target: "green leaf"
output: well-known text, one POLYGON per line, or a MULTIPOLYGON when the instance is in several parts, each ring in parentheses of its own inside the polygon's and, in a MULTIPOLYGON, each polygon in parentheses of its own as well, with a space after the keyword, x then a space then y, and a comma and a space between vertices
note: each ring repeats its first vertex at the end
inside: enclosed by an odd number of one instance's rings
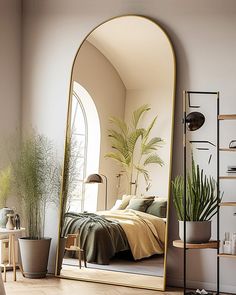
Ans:
POLYGON ((137 129, 133 131, 129 134, 127 141, 128 145, 128 149, 131 154, 135 153, 134 152, 137 141, 143 134, 144 133, 144 129, 137 129))
POLYGON ((160 157, 155 153, 150 155, 145 159, 145 160, 143 164, 145 166, 149 165, 150 164, 157 164, 161 166, 165 165, 164 164, 164 163, 160 157))
POLYGON ((135 127, 136 129, 141 118, 144 114, 146 112, 150 110, 150 108, 148 104, 145 104, 143 105, 133 112, 132 121, 134 129, 135 127))
POLYGON ((162 146, 163 142, 163 140, 159 137, 153 137, 148 143, 142 142, 142 154, 149 154, 149 153, 154 151, 157 150, 158 147, 162 146))
POLYGON ((129 160, 129 159, 124 157, 122 154, 113 152, 109 152, 111 153, 106 153, 105 156, 107 158, 113 158, 111 159, 115 160, 121 164, 123 164, 125 166, 129 166, 130 161, 129 160))
POLYGON ((124 136, 128 136, 127 135, 129 131, 129 129, 126 123, 121 119, 117 117, 112 116, 112 118, 111 116, 109 120, 110 122, 110 123, 114 124, 123 134, 124 136))
MULTIPOLYGON (((186 209, 187 221, 199 221, 210 220, 217 212, 218 207, 218 203, 217 188, 215 180, 210 176, 209 177, 205 175, 203 169, 200 169, 199 165, 196 165, 192 155, 192 162, 191 173, 187 173, 187 180, 186 209)), ((180 202, 180 199, 183 199, 184 190, 183 181, 183 177, 177 177, 172 183, 172 187, 174 202, 175 207, 179 218, 183 218, 183 202, 180 202)), ((221 202, 222 197, 220 197, 221 202)))
POLYGON ((144 137, 146 141, 151 131, 154 126, 157 119, 157 115, 152 121, 151 123, 146 130, 144 134, 144 137))

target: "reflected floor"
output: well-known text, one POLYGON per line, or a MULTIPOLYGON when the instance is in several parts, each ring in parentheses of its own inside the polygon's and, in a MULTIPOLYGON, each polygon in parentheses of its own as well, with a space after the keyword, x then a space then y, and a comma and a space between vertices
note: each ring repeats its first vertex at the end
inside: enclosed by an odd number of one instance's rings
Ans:
MULTIPOLYGON (((87 268, 104 270, 109 271, 121 272, 146 275, 152 276, 156 276, 160 277, 164 276, 164 260, 163 256, 157 255, 152 256, 152 257, 136 261, 129 259, 126 258, 128 257, 114 257, 114 258, 110 260, 110 264, 108 265, 102 265, 91 263, 87 263, 87 268)), ((65 257, 63 260, 63 265, 65 265, 79 267, 78 261, 79 260, 75 258, 65 257)), ((83 266, 83 261, 82 264, 83 266)))
MULTIPOLYGON (((108 271, 99 269, 91 268, 81 268, 67 265, 63 265, 61 272, 61 277, 69 278, 79 280, 93 282, 97 282, 101 283, 118 285, 123 286, 135 287, 148 289, 153 290, 163 290, 164 286, 164 278, 162 277, 142 275, 140 274, 131 274, 127 275, 127 273, 114 271, 108 271)), ((147 293, 142 293, 145 294, 147 293)))

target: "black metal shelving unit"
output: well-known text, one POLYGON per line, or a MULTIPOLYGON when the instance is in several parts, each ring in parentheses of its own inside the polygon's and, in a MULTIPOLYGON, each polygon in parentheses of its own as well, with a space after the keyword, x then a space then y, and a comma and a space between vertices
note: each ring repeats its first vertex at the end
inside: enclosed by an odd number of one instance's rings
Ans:
POLYGON ((220 233, 219 229, 220 221, 220 210, 219 212, 220 204, 220 200, 219 183, 220 179, 219 170, 219 150, 220 152, 219 143, 219 118, 220 120, 219 111, 219 92, 211 91, 212 92, 198 91, 183 91, 183 142, 184 172, 184 194, 183 198, 184 212, 184 242, 178 241, 173 242, 174 247, 183 248, 184 254, 184 283, 183 281, 184 294, 188 294, 187 289, 187 259, 186 255, 188 249, 214 249, 218 251, 216 256, 217 262, 217 275, 216 273, 217 279, 216 294, 219 294, 220 290, 220 260, 219 262, 220 254, 219 250, 220 248, 220 233), (186 159, 187 155, 187 149, 186 145, 187 139, 187 130, 186 126, 187 122, 186 117, 187 119, 186 103, 188 98, 189 108, 199 108, 199 106, 195 106, 191 105, 190 101, 190 97, 192 94, 199 95, 206 95, 204 96, 212 95, 216 95, 216 102, 217 106, 216 115, 217 134, 216 145, 212 144, 216 147, 216 159, 217 163, 216 167, 217 171, 216 170, 217 186, 218 201, 217 214, 217 240, 202 244, 190 244, 186 243, 186 204, 187 184, 186 186, 187 178, 187 169, 186 165, 187 163, 186 159))

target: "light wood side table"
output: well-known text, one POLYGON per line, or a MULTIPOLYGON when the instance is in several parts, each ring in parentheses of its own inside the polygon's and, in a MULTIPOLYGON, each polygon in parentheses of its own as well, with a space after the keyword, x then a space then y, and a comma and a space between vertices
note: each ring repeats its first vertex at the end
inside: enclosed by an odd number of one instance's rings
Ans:
POLYGON ((18 260, 18 263, 16 263, 16 251, 15 247, 16 235, 23 234, 25 233, 25 228, 10 230, 9 230, 5 228, 0 228, 0 238, 4 235, 8 235, 9 242, 9 246, 8 251, 9 251, 8 258, 8 262, 6 263, 2 263, 1 262, 0 267, 3 267, 4 271, 4 282, 6 282, 6 268, 9 267, 13 267, 13 273, 14 281, 16 281, 16 266, 19 266, 21 273, 23 274, 22 268, 18 260))

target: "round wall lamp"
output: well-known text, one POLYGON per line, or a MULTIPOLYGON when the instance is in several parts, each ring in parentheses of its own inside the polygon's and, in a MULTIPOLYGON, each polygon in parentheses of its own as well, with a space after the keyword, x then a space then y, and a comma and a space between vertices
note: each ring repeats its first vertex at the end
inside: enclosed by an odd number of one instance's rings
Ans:
POLYGON ((190 112, 186 117, 186 124, 189 131, 195 131, 202 127, 205 121, 205 117, 202 113, 198 112, 190 112))

